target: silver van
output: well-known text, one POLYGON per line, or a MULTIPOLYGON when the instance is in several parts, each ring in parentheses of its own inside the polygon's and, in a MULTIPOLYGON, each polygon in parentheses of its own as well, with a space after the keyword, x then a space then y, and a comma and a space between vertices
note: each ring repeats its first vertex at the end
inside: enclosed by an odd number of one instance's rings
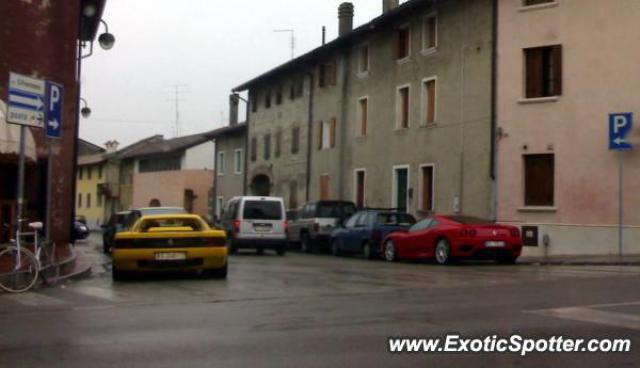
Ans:
POLYGON ((233 198, 227 202, 221 215, 221 226, 226 232, 229 243, 229 253, 234 253, 239 249, 256 249, 258 254, 262 254, 265 249, 272 249, 279 255, 285 255, 287 244, 287 223, 283 198, 277 197, 258 197, 245 196, 233 198))

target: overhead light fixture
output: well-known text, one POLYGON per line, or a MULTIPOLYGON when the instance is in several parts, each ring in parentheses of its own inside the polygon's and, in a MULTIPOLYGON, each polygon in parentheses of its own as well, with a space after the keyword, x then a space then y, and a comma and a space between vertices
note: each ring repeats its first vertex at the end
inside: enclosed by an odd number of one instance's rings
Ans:
POLYGON ((96 15, 97 11, 97 9, 95 5, 93 4, 88 4, 84 6, 83 11, 83 15, 86 17, 90 18, 96 15))
POLYGON ((100 19, 101 23, 104 24, 105 28, 105 33, 103 33, 99 36, 98 41, 102 49, 107 50, 111 49, 114 46, 115 42, 115 36, 108 31, 108 26, 107 24, 104 20, 100 19))
POLYGON ((84 118, 88 118, 91 114, 92 111, 91 110, 88 106, 87 101, 83 98, 81 96, 80 100, 83 102, 84 106, 80 111, 82 117, 84 118))

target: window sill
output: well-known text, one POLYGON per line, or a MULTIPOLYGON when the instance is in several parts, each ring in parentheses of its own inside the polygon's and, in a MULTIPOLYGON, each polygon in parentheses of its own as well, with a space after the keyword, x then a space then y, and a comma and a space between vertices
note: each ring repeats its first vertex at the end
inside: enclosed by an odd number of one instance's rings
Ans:
POLYGON ((418 126, 420 127, 423 128, 433 128, 437 127, 438 123, 434 121, 435 122, 427 123, 422 123, 418 126))
POLYGON ((557 208, 554 206, 524 206, 526 207, 521 207, 516 210, 519 212, 542 213, 553 213, 557 212, 557 208))
POLYGON ((368 71, 361 71, 357 73, 357 77, 360 79, 364 79, 369 77, 370 72, 368 71))
POLYGON ((432 47, 424 49, 421 50, 421 54, 424 56, 429 56, 434 54, 438 52, 437 46, 433 47, 432 47))
POLYGON ((405 64, 409 62, 410 60, 410 56, 412 55, 409 55, 401 59, 397 59, 396 62, 399 65, 405 64))
POLYGON ((399 133, 401 132, 405 132, 409 130, 409 126, 405 127, 398 127, 394 128, 394 131, 399 133))
POLYGON ((558 1, 554 1, 552 2, 534 5, 526 6, 522 6, 518 8, 519 13, 520 12, 525 12, 538 10, 556 7, 559 5, 558 1))
POLYGON ((528 104, 545 103, 556 102, 559 100, 560 96, 553 96, 549 97, 531 98, 523 98, 518 100, 519 105, 520 104, 528 104))

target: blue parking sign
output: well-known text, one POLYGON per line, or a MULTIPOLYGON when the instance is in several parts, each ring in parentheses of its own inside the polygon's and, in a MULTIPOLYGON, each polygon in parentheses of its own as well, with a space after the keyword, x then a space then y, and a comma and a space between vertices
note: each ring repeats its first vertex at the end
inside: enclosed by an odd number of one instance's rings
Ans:
POLYGON ((63 120, 62 113, 64 98, 64 89, 62 85, 47 81, 46 86, 46 95, 45 104, 46 102, 45 118, 46 132, 48 137, 53 138, 60 138, 61 136, 63 120))
POLYGON ((614 113, 609 115, 609 150, 627 150, 632 148, 632 144, 628 141, 627 137, 631 131, 633 126, 633 113, 614 113))

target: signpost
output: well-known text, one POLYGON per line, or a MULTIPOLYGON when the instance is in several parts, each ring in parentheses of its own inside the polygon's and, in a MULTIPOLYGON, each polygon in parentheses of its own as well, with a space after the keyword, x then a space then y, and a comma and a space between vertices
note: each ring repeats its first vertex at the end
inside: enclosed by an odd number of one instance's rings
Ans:
POLYGON ((609 115, 609 150, 618 151, 619 161, 619 209, 618 218, 619 226, 618 230, 619 240, 619 255, 623 256, 623 199, 624 159, 624 151, 632 149, 632 144, 628 141, 628 136, 632 129, 633 125, 633 113, 613 113, 609 115))
POLYGON ((51 139, 60 138, 62 129, 62 119, 63 87, 58 84, 11 72, 9 78, 7 122, 20 125, 19 162, 17 204, 17 226, 21 226, 19 222, 23 217, 25 167, 25 144, 27 127, 46 128, 47 135, 49 142, 48 148, 49 154, 48 164, 49 166, 47 196, 47 231, 49 235, 52 166, 51 139))

